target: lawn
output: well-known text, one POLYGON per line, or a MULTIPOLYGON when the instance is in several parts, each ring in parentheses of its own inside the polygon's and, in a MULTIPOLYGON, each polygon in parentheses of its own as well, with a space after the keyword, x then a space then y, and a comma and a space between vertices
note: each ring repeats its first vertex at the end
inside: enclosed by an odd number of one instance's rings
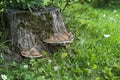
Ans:
MULTIPOLYGON (((45 52, 43 57, 38 59, 29 59, 25 58, 21 63, 12 62, 11 65, 7 66, 0 66, 0 74, 6 75, 8 79, 9 80, 120 80, 120 9, 113 6, 114 7, 108 8, 109 7, 103 8, 95 8, 89 5, 73 4, 66 8, 64 12, 62 12, 64 20, 65 23, 67 28, 75 34, 75 38, 72 44, 67 44, 65 48, 61 49, 53 54, 49 54, 45 52)), ((3 59, 1 57, 0 61, 5 63, 3 59)))

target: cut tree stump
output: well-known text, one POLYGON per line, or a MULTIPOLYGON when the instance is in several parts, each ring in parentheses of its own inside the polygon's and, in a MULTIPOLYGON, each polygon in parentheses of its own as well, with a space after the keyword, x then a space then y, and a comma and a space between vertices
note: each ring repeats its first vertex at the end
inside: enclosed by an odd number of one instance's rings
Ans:
POLYGON ((14 51, 19 50, 23 56, 29 57, 30 56, 37 57, 41 57, 42 53, 42 51, 48 51, 46 52, 53 51, 49 49, 54 49, 50 47, 54 47, 52 46, 46 45, 48 44, 44 42, 45 39, 49 39, 52 35, 59 33, 63 34, 66 33, 67 33, 67 31, 63 21, 61 13, 59 8, 54 7, 51 7, 47 8, 34 11, 32 13, 28 11, 16 10, 12 9, 8 9, 6 12, 7 20, 8 25, 9 23, 10 31, 10 38, 14 51))

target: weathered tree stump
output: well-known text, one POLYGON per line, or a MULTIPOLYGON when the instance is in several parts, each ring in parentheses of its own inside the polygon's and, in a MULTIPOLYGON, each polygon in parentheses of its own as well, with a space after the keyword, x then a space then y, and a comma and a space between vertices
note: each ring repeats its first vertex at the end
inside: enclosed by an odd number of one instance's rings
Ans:
POLYGON ((47 8, 34 11, 32 13, 28 11, 15 10, 11 9, 10 9, 6 11, 7 19, 8 23, 10 27, 10 36, 11 42, 14 48, 14 50, 20 50, 20 51, 23 55, 32 56, 30 55, 35 56, 39 56, 40 58, 41 54, 41 51, 49 51, 50 47, 49 49, 50 46, 46 45, 47 44, 42 41, 51 37, 50 36, 54 35, 56 33, 67 33, 66 27, 65 26, 61 15, 60 10, 59 8, 51 7, 49 8, 47 8))

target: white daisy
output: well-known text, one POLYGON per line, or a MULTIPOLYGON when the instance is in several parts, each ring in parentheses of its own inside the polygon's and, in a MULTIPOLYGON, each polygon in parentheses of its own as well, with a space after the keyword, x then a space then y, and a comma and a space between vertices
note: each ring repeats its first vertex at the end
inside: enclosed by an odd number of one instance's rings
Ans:
POLYGON ((108 38, 112 35, 106 34, 104 34, 105 39, 106 38, 108 38))
POLYGON ((24 65, 23 67, 24 69, 28 69, 28 65, 24 65))
POLYGON ((51 61, 53 60, 48 60, 49 63, 53 62, 51 61))
POLYGON ((1 76, 2 80, 7 80, 7 76, 3 74, 1 74, 1 76))
POLYGON ((58 66, 54 66, 54 70, 57 71, 58 71, 59 67, 58 66))

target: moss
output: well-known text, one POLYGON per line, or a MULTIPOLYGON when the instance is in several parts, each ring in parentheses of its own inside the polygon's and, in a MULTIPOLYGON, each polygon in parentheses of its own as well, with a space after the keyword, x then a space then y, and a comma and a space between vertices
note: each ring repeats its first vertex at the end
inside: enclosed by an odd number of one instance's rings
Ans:
POLYGON ((38 36, 39 36, 40 39, 44 39, 50 37, 50 35, 54 34, 53 33, 53 29, 52 31, 53 27, 53 21, 52 23, 53 20, 52 15, 48 12, 43 14, 42 12, 41 15, 36 15, 32 14, 29 12, 21 12, 16 14, 17 20, 18 18, 21 22, 17 25, 17 28, 22 27, 25 29, 29 30, 33 30, 31 31, 38 36))

